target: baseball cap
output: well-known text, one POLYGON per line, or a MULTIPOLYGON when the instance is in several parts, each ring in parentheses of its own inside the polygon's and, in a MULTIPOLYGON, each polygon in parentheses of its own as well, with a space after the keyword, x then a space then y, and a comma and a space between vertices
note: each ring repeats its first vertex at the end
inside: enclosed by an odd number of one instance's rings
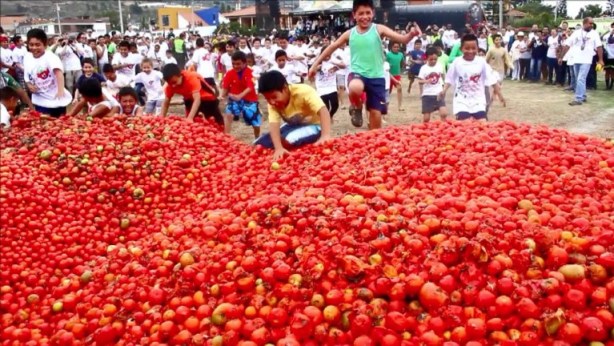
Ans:
POLYGON ((524 32, 521 31, 517 33, 517 36, 525 36, 524 32))

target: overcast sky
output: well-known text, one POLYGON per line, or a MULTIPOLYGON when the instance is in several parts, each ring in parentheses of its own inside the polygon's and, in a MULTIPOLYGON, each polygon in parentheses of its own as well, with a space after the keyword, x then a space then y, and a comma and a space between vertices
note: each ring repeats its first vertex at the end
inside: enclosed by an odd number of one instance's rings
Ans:
MULTIPOLYGON (((567 4, 568 16, 572 18, 575 18, 581 8, 587 5, 594 4, 602 5, 600 6, 605 10, 606 8, 607 0, 567 0, 567 4)), ((444 3, 465 2, 475 2, 470 0, 443 0, 444 3)), ((543 0, 543 3, 553 6, 556 4, 556 0, 543 0)))
MULTIPOLYGON (((607 2, 606 0, 567 0, 567 6, 568 16, 574 18, 578 13, 581 8, 587 5, 594 4, 600 5, 605 11, 607 2)), ((545 0, 544 3, 550 5, 554 6, 557 2, 553 0, 545 0)))

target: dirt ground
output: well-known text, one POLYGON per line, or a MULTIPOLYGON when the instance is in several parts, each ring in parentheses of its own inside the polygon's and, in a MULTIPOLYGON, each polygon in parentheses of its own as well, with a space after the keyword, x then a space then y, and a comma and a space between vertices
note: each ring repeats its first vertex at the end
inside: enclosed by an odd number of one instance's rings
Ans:
MULTIPOLYGON (((489 113, 490 121, 512 120, 516 122, 536 124, 544 124, 552 127, 566 129, 572 132, 587 134, 604 138, 614 138, 614 91, 604 91, 604 81, 600 80, 596 91, 588 91, 588 102, 581 106, 569 106, 568 103, 573 100, 573 93, 556 86, 547 86, 542 83, 533 83, 506 80, 503 84, 503 93, 507 103, 505 108, 497 100, 492 106, 489 113)), ((385 126, 393 126, 410 124, 422 121, 421 108, 418 86, 414 84, 410 95, 406 95, 407 80, 403 79, 403 103, 404 113, 397 110, 396 94, 391 94, 390 113, 385 117, 386 122, 385 126)), ((356 129, 351 124, 347 109, 340 109, 334 117, 333 130, 333 135, 337 136, 367 130, 366 118, 362 129, 356 129)), ((232 135, 249 144, 253 139, 252 129, 241 122, 234 122, 232 130, 232 135)), ((268 131, 268 126, 266 112, 266 103, 261 96, 260 108, 265 115, 262 130, 263 134, 268 131)), ((452 91, 449 91, 446 103, 451 115, 452 91)), ((431 120, 437 120, 438 116, 434 114, 431 120)), ((178 114, 183 111, 178 109, 178 114)))

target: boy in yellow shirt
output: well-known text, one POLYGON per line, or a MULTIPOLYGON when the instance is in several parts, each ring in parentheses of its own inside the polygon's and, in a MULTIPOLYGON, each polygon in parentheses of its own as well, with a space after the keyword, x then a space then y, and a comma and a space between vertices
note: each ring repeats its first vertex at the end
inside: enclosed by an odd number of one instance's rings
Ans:
POLYGON ((270 148, 275 150, 272 160, 276 161, 288 153, 288 149, 292 149, 311 143, 320 144, 330 139, 331 119, 329 111, 315 89, 305 84, 297 84, 289 85, 283 75, 278 71, 270 71, 261 75, 258 90, 266 99, 268 103, 268 116, 270 132, 259 137, 253 144, 270 148))

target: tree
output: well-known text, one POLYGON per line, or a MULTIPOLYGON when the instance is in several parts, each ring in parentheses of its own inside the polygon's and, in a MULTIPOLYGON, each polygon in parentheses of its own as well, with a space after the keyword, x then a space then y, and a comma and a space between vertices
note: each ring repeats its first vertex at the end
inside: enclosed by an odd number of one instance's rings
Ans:
POLYGON ((583 8, 581 8, 577 16, 576 15, 576 19, 581 19, 587 17, 600 17, 603 13, 604 12, 601 6, 599 5, 588 5, 583 8))
POLYGON ((614 0, 608 0, 606 6, 606 11, 610 16, 614 16, 614 0))
POLYGON ((133 4, 129 6, 129 9, 130 13, 136 16, 142 15, 143 14, 143 10, 138 4, 134 3, 133 4))
POLYGON ((556 11, 557 17, 558 18, 560 19, 567 18, 567 0, 558 0, 557 3, 556 11))

